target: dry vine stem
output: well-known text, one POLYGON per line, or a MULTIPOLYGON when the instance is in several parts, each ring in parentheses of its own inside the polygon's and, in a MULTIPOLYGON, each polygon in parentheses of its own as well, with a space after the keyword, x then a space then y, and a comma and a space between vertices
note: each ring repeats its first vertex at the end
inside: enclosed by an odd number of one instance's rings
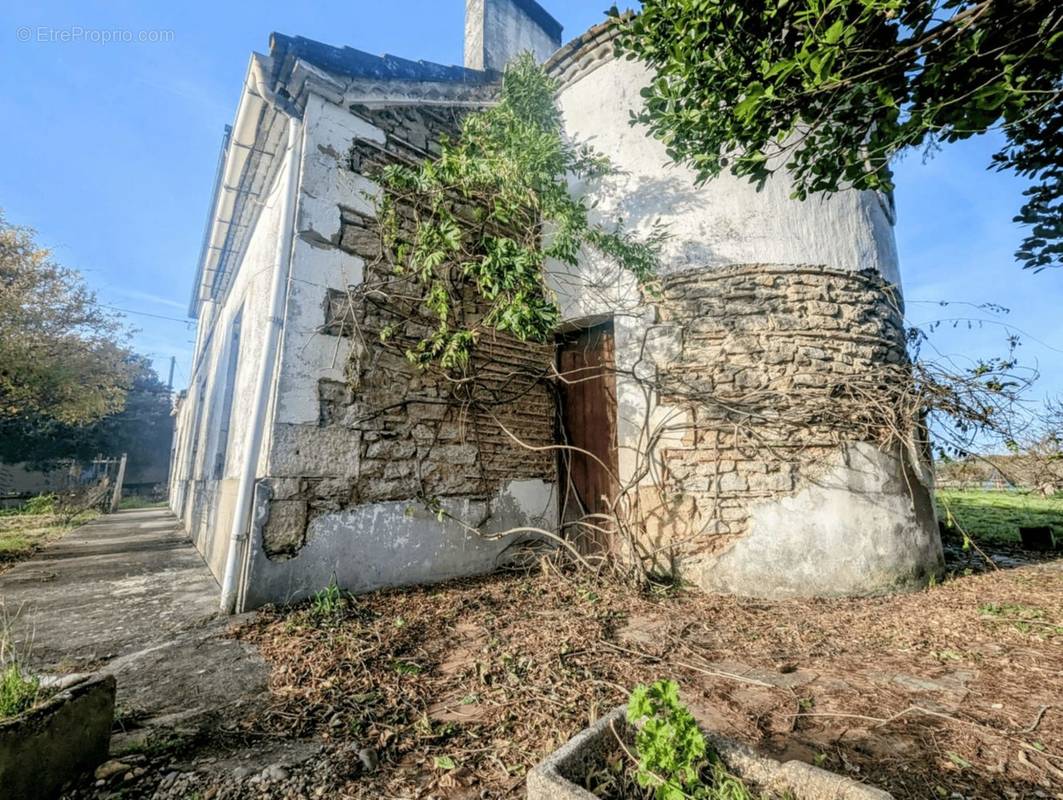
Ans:
MULTIPOLYGON (((664 330, 681 336, 687 321, 678 319, 666 324, 646 324, 646 319, 663 315, 656 302, 637 295, 627 308, 616 311, 613 320, 639 332, 638 354, 631 367, 609 366, 593 371, 560 372, 547 347, 539 348, 543 361, 540 369, 505 368, 485 362, 479 346, 473 346, 471 364, 461 369, 422 368, 418 380, 432 390, 407 395, 370 411, 369 416, 419 404, 445 406, 444 420, 459 419, 469 443, 478 448, 485 430, 500 431, 514 447, 535 453, 552 452, 563 460, 577 454, 598 463, 618 487, 602 514, 568 513, 558 531, 519 529, 491 534, 491 538, 523 534, 553 541, 572 557, 578 554, 581 539, 609 536, 616 542, 605 555, 616 574, 640 580, 647 572, 667 571, 689 549, 704 549, 706 540, 727 539, 726 523, 712 501, 720 499, 725 451, 781 468, 797 463, 802 479, 832 468, 846 443, 866 441, 906 459, 920 480, 929 481, 927 427, 928 414, 959 421, 958 429, 941 428, 956 449, 967 446, 971 438, 988 429, 1006 435, 1018 388, 997 388, 982 375, 969 375, 932 363, 906 360, 899 306, 892 307, 898 337, 890 344, 893 358, 832 381, 829 387, 814 390, 755 386, 746 390, 723 392, 651 356, 652 340, 664 330), (507 425, 501 412, 544 386, 556 399, 558 386, 602 379, 603 375, 638 391, 637 418, 622 421, 638 435, 620 444, 627 465, 622 475, 594 454, 566 443, 543 445, 529 442, 507 425), (674 524, 670 535, 655 542, 646 532, 685 493, 684 479, 676 475, 669 458, 674 442, 706 433, 705 418, 714 419, 717 442, 707 496, 691 519, 674 524)), ((374 369, 373 352, 385 351, 400 359, 428 326, 424 311, 411 303, 416 298, 402 289, 402 277, 386 273, 387 259, 367 267, 365 283, 348 290, 342 324, 357 342, 349 369, 356 392, 366 371, 374 369), (385 326, 392 332, 381 339, 385 326)), ((478 341, 528 347, 494 331, 480 330, 478 341)), ((421 475, 420 499, 432 510, 440 510, 438 499, 421 475)), ((485 521, 457 520, 466 530, 479 532, 485 521)), ((480 494, 490 497, 496 488, 485 475, 480 494)), ((571 485, 558 489, 561 500, 574 496, 571 485)), ((468 318, 475 318, 475 302, 463 305, 468 318)), ((418 456, 425 461, 433 449, 431 444, 418 456)), ((584 553, 574 561, 588 568, 584 553)))
MULTIPOLYGON (((485 443, 503 438, 511 448, 544 459, 555 456, 566 484, 557 488, 562 521, 554 531, 535 524, 489 534, 496 539, 512 534, 517 544, 548 541, 579 566, 637 582, 652 574, 674 575, 681 561, 717 552, 746 531, 751 507, 763 499, 795 492, 839 466, 853 443, 869 443, 903 461, 910 491, 932 484, 928 425, 933 421, 939 446, 963 452, 984 432, 1011 435, 1010 411, 1027 379, 1009 380, 1014 363, 1002 361, 970 372, 908 356, 907 344, 919 345, 923 337, 906 326, 899 297, 878 275, 807 266, 748 265, 671 272, 647 289, 618 268, 552 271, 545 279, 557 295, 581 297, 587 307, 607 309, 623 349, 613 365, 564 371, 555 363, 552 342, 523 342, 488 325, 489 305, 477 293, 464 265, 485 256, 468 246, 435 268, 449 308, 448 325, 469 335, 469 358, 446 366, 420 357, 441 322, 405 262, 387 242, 414 239, 419 225, 433 219, 432 202, 443 201, 460 221, 481 236, 492 225, 476 214, 477 196, 420 197, 415 189, 385 187, 386 212, 363 220, 364 280, 330 308, 332 332, 344 332, 354 342, 348 367, 349 394, 363 407, 358 423, 431 409, 419 423, 432 433, 416 442, 416 498, 432 511, 481 536, 488 519, 457 519, 442 503, 451 495, 491 500, 504 479, 486 466, 485 443), (618 404, 618 466, 568 442, 531 441, 506 415, 528 398, 550 398, 549 413, 558 418, 562 388, 603 379, 624 390, 618 404), (427 468, 444 426, 456 425, 475 452, 476 488, 442 486, 427 468), (592 510, 583 506, 565 465, 575 457, 596 463, 616 489, 592 510), (848 299, 851 317, 835 319, 826 333, 804 312, 837 295, 848 299), (731 302, 748 285, 768 287, 783 309, 752 308, 739 314, 731 302), (756 487, 735 469, 738 462, 759 473, 756 487), (495 358, 502 351, 526 355, 518 366, 495 358), (675 353, 661 343, 680 342, 675 353)), ((543 233, 526 219, 514 221, 519 241, 543 233)))

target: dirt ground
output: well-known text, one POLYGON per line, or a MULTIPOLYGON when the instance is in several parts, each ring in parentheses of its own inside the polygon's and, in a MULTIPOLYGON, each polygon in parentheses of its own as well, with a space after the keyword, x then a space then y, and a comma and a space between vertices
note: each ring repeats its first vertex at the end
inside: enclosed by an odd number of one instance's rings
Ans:
POLYGON ((672 676, 703 724, 775 755, 815 763, 885 789, 902 799, 1063 797, 1063 560, 1021 565, 1015 558, 1001 558, 1008 568, 969 575, 954 561, 952 577, 920 593, 868 599, 762 602, 676 591, 634 593, 584 578, 551 574, 500 576, 408 591, 380 592, 345 602, 339 610, 266 612, 237 635, 258 645, 270 666, 271 712, 248 725, 282 738, 314 736, 328 748, 369 749, 380 765, 345 778, 333 775, 325 797, 520 797, 526 771, 553 748, 625 698, 635 684, 672 676))
POLYGON ((679 682, 682 695, 704 725, 776 756, 806 760, 885 789, 901 800, 1063 797, 1063 561, 993 549, 1000 570, 988 571, 952 547, 950 578, 918 593, 881 598, 762 602, 676 590, 636 591, 580 574, 534 571, 322 602, 229 620, 216 617, 213 580, 166 511, 152 510, 118 514, 86 526, 0 577, 0 594, 9 607, 22 607, 36 663, 63 672, 102 667, 119 678, 119 711, 108 764, 65 792, 71 800, 120 797, 129 800, 310 800, 314 798, 520 798, 528 769, 583 727, 625 700, 632 686, 669 676, 679 682))

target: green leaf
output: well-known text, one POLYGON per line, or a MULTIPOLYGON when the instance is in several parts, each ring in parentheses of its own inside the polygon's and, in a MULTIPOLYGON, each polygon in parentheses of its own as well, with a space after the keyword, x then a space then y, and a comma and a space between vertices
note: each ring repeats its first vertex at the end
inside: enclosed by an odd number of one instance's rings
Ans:
POLYGON ((845 26, 843 21, 839 19, 832 24, 823 35, 823 40, 828 44, 835 44, 840 41, 845 30, 845 26))

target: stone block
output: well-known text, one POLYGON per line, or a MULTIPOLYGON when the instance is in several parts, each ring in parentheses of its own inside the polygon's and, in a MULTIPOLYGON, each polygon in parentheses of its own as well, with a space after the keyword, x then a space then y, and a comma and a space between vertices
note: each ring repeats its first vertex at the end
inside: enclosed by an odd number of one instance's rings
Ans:
POLYGON ((722 474, 718 481, 718 487, 721 492, 740 492, 748 490, 749 485, 746 477, 738 472, 722 474))
POLYGON ((414 456, 418 448, 414 441, 406 439, 396 439, 390 438, 370 442, 366 448, 365 454, 366 458, 391 460, 408 459, 414 456))
POLYGON ((272 477, 355 477, 358 473, 360 442, 360 432, 343 426, 335 425, 324 427, 301 424, 279 424, 274 426, 269 468, 272 477))
POLYGON ((365 258, 371 258, 376 256, 380 253, 381 247, 380 237, 374 230, 354 224, 347 224, 343 226, 340 247, 347 251, 365 258))
POLYGON ((269 517, 262 529, 262 546, 268 556, 273 557, 295 555, 304 546, 308 517, 306 500, 274 500, 269 503, 269 517))

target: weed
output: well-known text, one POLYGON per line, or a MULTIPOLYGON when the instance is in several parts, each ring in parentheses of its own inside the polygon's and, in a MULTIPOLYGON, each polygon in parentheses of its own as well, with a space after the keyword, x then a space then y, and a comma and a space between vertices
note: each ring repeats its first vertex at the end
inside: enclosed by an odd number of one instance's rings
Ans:
POLYGON ((931 651, 930 655, 938 660, 943 662, 952 661, 961 661, 966 658, 966 654, 961 651, 946 648, 939 651, 931 651))
POLYGON ((16 716, 30 708, 36 701, 39 695, 40 687, 39 681, 36 677, 25 674, 17 661, 7 665, 0 674, 0 719, 16 716))
POLYGON ((13 643, 12 629, 21 609, 11 616, 4 605, 0 604, 0 719, 16 716, 26 711, 42 697, 39 679, 31 674, 25 669, 22 655, 13 643))
POLYGON ((1046 620, 1044 610, 1034 607, 1019 603, 987 603, 979 606, 979 611, 983 618, 1009 623, 1013 628, 1022 633, 1028 633, 1036 627, 1038 633, 1045 634, 1063 635, 1063 625, 1058 625, 1046 620))
POLYGON ((348 603, 346 598, 333 578, 326 588, 316 593, 310 603, 310 615, 319 622, 324 621, 335 620, 347 607, 348 603))
POLYGON ((56 505, 57 497, 53 494, 42 494, 28 500, 20 512, 29 515, 52 515, 56 513, 56 505))

